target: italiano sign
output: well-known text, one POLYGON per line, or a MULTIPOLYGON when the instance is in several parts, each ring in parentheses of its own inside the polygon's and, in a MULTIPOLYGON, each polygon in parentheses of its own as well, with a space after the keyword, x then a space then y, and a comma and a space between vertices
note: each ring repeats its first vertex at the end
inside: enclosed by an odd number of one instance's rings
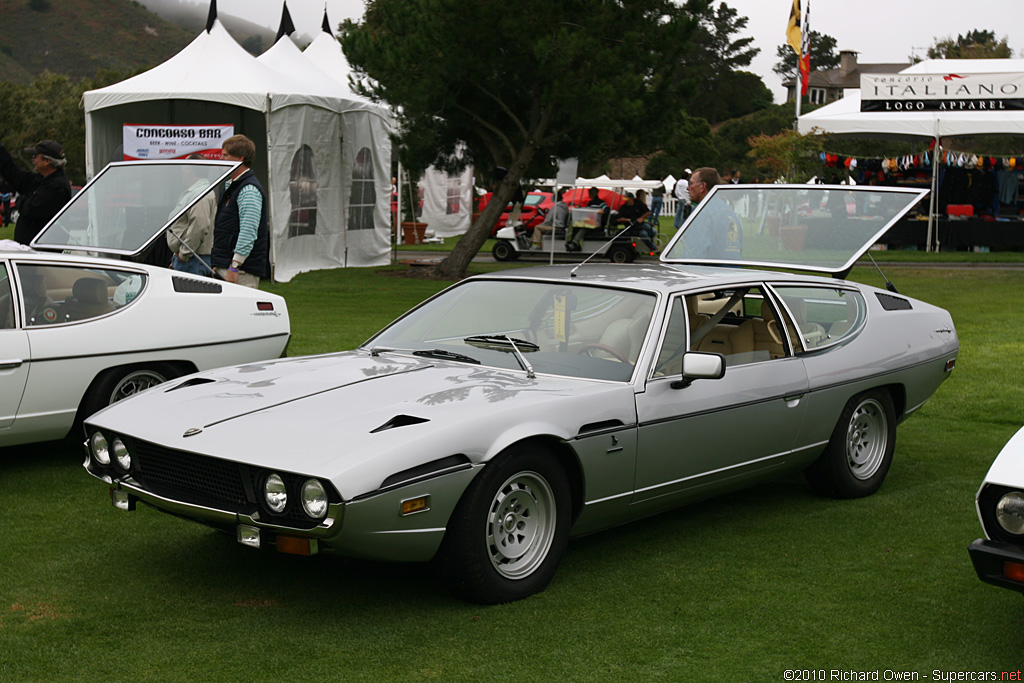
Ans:
POLYGON ((870 112, 959 111, 983 112, 990 111, 1024 110, 1024 73, 996 73, 992 74, 861 74, 861 111, 870 112))

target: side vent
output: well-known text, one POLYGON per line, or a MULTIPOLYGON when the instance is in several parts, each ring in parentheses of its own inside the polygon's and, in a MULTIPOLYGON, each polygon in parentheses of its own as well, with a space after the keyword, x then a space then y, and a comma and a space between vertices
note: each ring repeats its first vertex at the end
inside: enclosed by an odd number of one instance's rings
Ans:
POLYGON ((177 385, 166 390, 167 393, 188 387, 191 387, 215 382, 216 380, 208 378, 203 378, 195 378, 189 379, 177 385))
POLYGON ((591 435, 602 432, 611 430, 612 431, 621 429, 624 426, 621 420, 615 419, 585 424, 579 430, 577 436, 591 435))
POLYGON ((201 293, 218 294, 222 292, 222 285, 216 281, 204 279, 204 280, 188 278, 177 276, 172 276, 172 283, 174 291, 184 293, 201 293))
POLYGON ((463 454, 455 454, 412 468, 394 474, 386 478, 381 485, 381 489, 385 489, 415 482, 472 467, 469 458, 463 454))
POLYGON ((912 306, 909 300, 888 294, 876 292, 876 296, 883 308, 888 311, 905 310, 911 310, 912 306))
POLYGON ((370 431, 370 433, 377 433, 395 428, 408 426, 428 422, 428 419, 405 415, 398 415, 382 425, 370 431))

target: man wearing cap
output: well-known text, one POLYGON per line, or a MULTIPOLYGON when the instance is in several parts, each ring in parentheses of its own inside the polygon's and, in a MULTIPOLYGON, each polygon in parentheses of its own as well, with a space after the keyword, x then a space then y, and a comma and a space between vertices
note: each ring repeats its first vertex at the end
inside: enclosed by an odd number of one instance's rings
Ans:
POLYGON ((18 204, 19 216, 15 228, 14 239, 21 244, 28 244, 70 199, 72 195, 71 185, 64 171, 66 159, 60 144, 52 140, 43 140, 33 146, 25 149, 25 153, 31 157, 34 171, 27 171, 18 167, 5 147, 0 143, 0 175, 21 197, 18 204))

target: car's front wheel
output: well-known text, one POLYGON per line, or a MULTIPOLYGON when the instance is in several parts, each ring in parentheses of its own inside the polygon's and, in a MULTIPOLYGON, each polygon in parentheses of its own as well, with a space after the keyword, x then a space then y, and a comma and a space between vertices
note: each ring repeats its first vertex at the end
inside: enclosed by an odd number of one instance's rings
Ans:
POLYGON ((873 494, 880 488, 890 467, 895 447, 896 419, 891 395, 885 389, 876 389, 856 395, 847 402, 825 450, 805 472, 808 481, 817 492, 836 498, 855 498, 873 494))
POLYGON ((498 240, 492 248, 492 254, 496 261, 504 262, 515 260, 519 254, 511 245, 507 240, 498 240))
POLYGON ((570 525, 570 492, 567 476, 559 462, 547 451, 526 444, 508 449, 486 466, 469 487, 453 513, 437 559, 442 579, 455 594, 464 599, 481 604, 499 604, 524 598, 543 590, 554 575, 565 549, 570 525))

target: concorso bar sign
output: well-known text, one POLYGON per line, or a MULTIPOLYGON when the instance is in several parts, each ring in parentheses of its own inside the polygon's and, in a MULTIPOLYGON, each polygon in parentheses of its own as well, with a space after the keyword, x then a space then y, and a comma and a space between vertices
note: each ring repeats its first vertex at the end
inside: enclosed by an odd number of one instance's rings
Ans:
POLYGON ((861 74, 861 111, 909 112, 916 111, 972 111, 977 112, 1015 110, 1024 110, 1024 73, 996 73, 992 74, 861 74))
POLYGON ((176 159, 184 158, 197 152, 210 159, 219 159, 223 142, 234 134, 234 125, 174 125, 152 124, 124 124, 123 129, 123 160, 176 159))

